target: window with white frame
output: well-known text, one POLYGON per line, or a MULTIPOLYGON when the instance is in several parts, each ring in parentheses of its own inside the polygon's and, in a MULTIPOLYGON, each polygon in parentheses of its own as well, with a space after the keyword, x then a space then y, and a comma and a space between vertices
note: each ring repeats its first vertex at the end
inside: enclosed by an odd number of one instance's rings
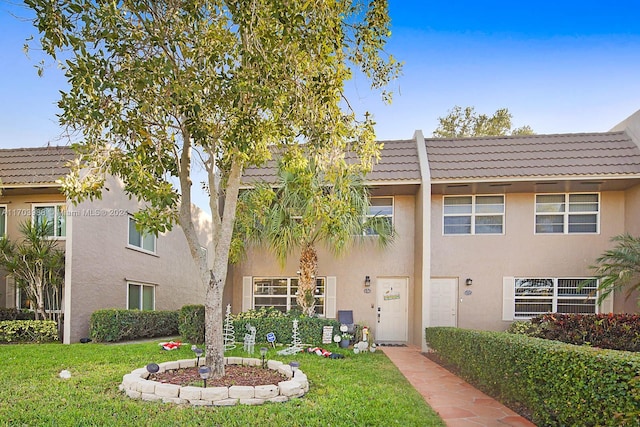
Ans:
POLYGON ((2 238, 6 236, 7 232, 7 209, 6 205, 0 205, 0 238, 2 238))
MULTIPOLYGON (((273 307, 285 313, 293 309, 300 308, 297 304, 296 297, 298 289, 298 278, 275 277, 257 277, 253 279, 253 305, 255 309, 263 307, 273 307)), ((315 312, 320 316, 324 316, 325 310, 325 277, 316 278, 315 301, 315 312)))
POLYGON ((61 238, 66 237, 66 204, 34 204, 32 207, 32 215, 33 223, 38 227, 39 227, 46 223, 46 236, 52 238, 61 238))
POLYGON ((573 193, 571 194, 540 194, 536 195, 535 207, 535 230, 536 234, 562 234, 585 233, 599 233, 599 194, 595 193, 573 193))
POLYGON ((505 210, 504 195, 469 195, 467 196, 444 196, 443 205, 443 234, 448 235, 493 234, 502 234, 504 229, 504 216, 505 210))
MULTIPOLYGON (((43 298, 45 313, 62 313, 62 288, 54 287, 45 284, 43 298)), ((27 295, 27 293, 24 288, 17 285, 14 279, 13 283, 15 284, 16 308, 26 310, 35 311, 37 307, 36 301, 32 301, 27 295)))
POLYGON ((136 222, 133 217, 129 217, 128 236, 128 242, 129 246, 141 249, 152 253, 156 253, 156 239, 155 235, 146 233, 141 233, 136 227, 136 222))
POLYGON ((127 308, 130 310, 155 310, 155 285, 150 285, 135 283, 127 283, 128 289, 127 308))
POLYGON ((585 314, 592 314, 597 313, 597 290, 598 284, 596 279, 584 278, 515 278, 514 319, 526 319, 546 313, 585 314))
MULTIPOLYGON (((374 217, 383 218, 388 222, 390 226, 393 226, 394 201, 393 197, 371 197, 369 203, 369 210, 366 218, 372 218, 374 217)), ((376 231, 371 228, 367 228, 364 233, 366 235, 377 235, 376 231)))

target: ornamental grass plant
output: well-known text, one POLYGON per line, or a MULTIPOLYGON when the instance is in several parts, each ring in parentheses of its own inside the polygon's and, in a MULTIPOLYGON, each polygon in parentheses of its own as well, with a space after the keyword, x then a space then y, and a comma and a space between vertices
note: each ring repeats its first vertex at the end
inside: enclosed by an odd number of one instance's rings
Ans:
MULTIPOLYGON (((310 381, 311 389, 303 398, 277 404, 271 403, 259 406, 211 407, 193 407, 132 400, 117 390, 123 375, 150 362, 160 362, 194 357, 189 345, 184 344, 179 350, 165 351, 155 342, 135 344, 25 344, 0 346, 0 374, 4 380, 0 391, 0 425, 115 425, 158 426, 181 425, 236 426, 261 425, 304 426, 445 426, 442 421, 408 382, 386 356, 380 352, 357 355, 333 345, 327 345, 327 349, 344 354, 345 359, 329 359, 310 353, 300 353, 293 356, 277 356, 276 349, 270 348, 266 358, 285 361, 297 360, 310 381), (63 379, 58 376, 63 369, 71 372, 71 378, 63 379)), ((247 356, 240 348, 227 354, 234 356, 247 356)), ((257 351, 253 357, 260 357, 257 351)))

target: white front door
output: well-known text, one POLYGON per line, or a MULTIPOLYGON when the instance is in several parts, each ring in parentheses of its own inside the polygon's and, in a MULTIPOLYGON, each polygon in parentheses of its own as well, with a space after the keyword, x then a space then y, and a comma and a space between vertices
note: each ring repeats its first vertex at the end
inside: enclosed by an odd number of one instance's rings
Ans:
POLYGON ((408 307, 408 278, 389 278, 379 277, 376 279, 377 291, 377 308, 376 341, 383 342, 407 342, 408 307))
POLYGON ((458 278, 432 278, 430 289, 430 326, 457 326, 457 309, 458 287, 458 278))

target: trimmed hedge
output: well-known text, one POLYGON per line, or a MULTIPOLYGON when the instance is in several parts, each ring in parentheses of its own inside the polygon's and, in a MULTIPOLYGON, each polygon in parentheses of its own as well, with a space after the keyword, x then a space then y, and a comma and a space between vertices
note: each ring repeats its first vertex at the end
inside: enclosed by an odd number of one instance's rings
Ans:
POLYGON ((97 310, 91 315, 90 322, 90 336, 94 341, 103 342, 112 342, 162 336, 178 335, 178 311, 148 311, 113 309, 97 310))
MULTIPOLYGON (((248 332, 245 325, 250 324, 256 328, 256 342, 267 342, 266 335, 272 332, 275 334, 277 343, 288 345, 292 343, 293 321, 294 317, 288 316, 282 316, 284 317, 247 319, 236 320, 233 322, 235 335, 237 342, 243 342, 245 336, 248 332)), ((303 344, 321 345, 322 339, 322 330, 324 326, 333 326, 334 334, 338 332, 340 324, 337 320, 309 317, 298 317, 298 326, 299 336, 303 344)))
POLYGON ((193 344, 200 344, 204 342, 205 327, 204 326, 204 305, 187 305, 180 308, 178 319, 178 331, 183 341, 192 343, 193 344))
MULTIPOLYGON (((261 343, 267 342, 266 335, 271 332, 275 333, 277 343, 288 345, 292 342, 293 319, 298 318, 298 325, 299 335, 302 343, 318 345, 322 342, 322 327, 327 326, 334 326, 334 334, 338 332, 340 324, 337 320, 311 317, 296 317, 286 315, 275 309, 262 308, 258 310, 250 310, 233 316, 234 333, 236 342, 243 342, 245 336, 248 332, 245 325, 250 324, 256 328, 256 342, 261 343)), ((202 343, 204 339, 204 306, 200 305, 184 306, 180 312, 180 323, 179 328, 183 342, 202 343)))
POLYGON ((597 314, 591 315, 549 313, 532 319, 531 323, 536 329, 536 336, 547 339, 561 341, 567 343, 579 345, 586 344, 595 347, 629 351, 640 352, 640 315, 636 314, 618 313, 597 314))
POLYGON ((0 321, 0 342, 11 343, 34 343, 53 342, 58 340, 58 329, 56 321, 37 320, 7 320, 5 321, 0 321))
POLYGON ((640 417, 640 355, 634 353, 578 346, 536 338, 499 332, 481 331, 437 327, 425 329, 426 341, 442 360, 457 367, 461 375, 486 392, 508 405, 524 406, 530 410, 535 424, 547 426, 638 426, 637 421, 640 417))
POLYGON ((35 314, 33 311, 21 310, 14 308, 0 308, 0 321, 13 320, 35 320, 35 314))

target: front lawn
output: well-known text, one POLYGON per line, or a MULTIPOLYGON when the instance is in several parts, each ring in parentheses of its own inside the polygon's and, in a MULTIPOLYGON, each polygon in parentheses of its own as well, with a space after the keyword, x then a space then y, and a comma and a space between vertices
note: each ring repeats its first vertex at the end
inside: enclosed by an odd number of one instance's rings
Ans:
MULTIPOLYGON (((131 400, 117 390, 123 375, 150 362, 160 362, 194 357, 188 344, 178 350, 164 351, 155 343, 112 345, 90 343, 67 345, 56 344, 0 345, 0 425, 173 425, 242 426, 254 425, 311 426, 340 426, 344 425, 379 426, 399 425, 424 426, 444 426, 442 420, 437 416, 384 354, 380 352, 357 355, 345 350, 338 351, 346 355, 344 359, 328 359, 312 354, 299 354, 295 356, 276 356, 272 349, 267 357, 285 362, 297 359, 310 382, 311 389, 304 397, 282 404, 266 404, 259 406, 241 406, 220 408, 180 406, 131 400), (71 372, 71 379, 60 379, 58 373, 65 369, 71 372)), ((233 355, 244 355, 240 350, 234 350, 233 355)))

